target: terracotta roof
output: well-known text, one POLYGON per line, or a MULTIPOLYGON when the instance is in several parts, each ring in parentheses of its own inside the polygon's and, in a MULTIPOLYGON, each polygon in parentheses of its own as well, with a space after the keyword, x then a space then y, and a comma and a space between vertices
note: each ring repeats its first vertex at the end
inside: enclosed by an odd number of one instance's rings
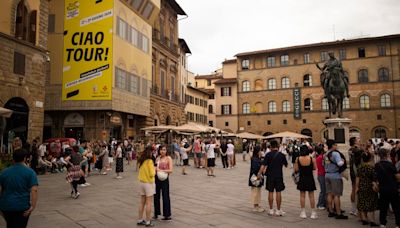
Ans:
POLYGON ((222 79, 222 76, 220 75, 213 74, 211 75, 199 75, 195 76, 195 79, 222 79))
POLYGON ((181 47, 184 49, 185 53, 189 53, 192 54, 189 48, 189 47, 184 39, 180 38, 178 40, 181 47))
POLYGON ((245 52, 234 55, 237 57, 250 55, 263 54, 268 54, 266 53, 285 51, 300 49, 317 47, 328 46, 332 46, 340 44, 340 45, 368 41, 380 40, 385 39, 398 39, 400 38, 400 34, 396 34, 392 35, 375 37, 362 38, 352 39, 347 40, 345 39, 336 41, 326 42, 315 43, 309 44, 286 47, 271 49, 262 50, 250 52, 245 52))
POLYGON ((170 5, 176 12, 179 15, 184 15, 188 16, 187 15, 185 12, 175 0, 167 0, 167 1, 170 5))
MULTIPOLYGON (((210 93, 209 89, 206 89, 194 87, 190 85, 187 85, 187 88, 191 89, 204 93, 208 95, 209 93, 210 95, 210 93)), ((212 94, 214 91, 215 90, 212 90, 212 94)))
POLYGON ((230 60, 226 60, 222 62, 223 64, 228 63, 236 63, 237 60, 235 59, 228 59, 230 60))
POLYGON ((226 84, 237 83, 237 82, 236 78, 228 78, 224 79, 221 79, 213 83, 216 84, 226 84))

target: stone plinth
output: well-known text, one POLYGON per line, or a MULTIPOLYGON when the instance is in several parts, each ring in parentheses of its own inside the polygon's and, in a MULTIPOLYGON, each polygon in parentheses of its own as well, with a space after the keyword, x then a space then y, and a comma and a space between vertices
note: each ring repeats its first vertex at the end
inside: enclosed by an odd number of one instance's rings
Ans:
POLYGON ((328 139, 333 139, 336 141, 338 150, 342 152, 343 154, 347 155, 347 152, 350 147, 349 142, 350 135, 349 132, 349 127, 351 123, 351 119, 345 118, 333 118, 329 119, 325 119, 324 123, 328 131, 328 139))

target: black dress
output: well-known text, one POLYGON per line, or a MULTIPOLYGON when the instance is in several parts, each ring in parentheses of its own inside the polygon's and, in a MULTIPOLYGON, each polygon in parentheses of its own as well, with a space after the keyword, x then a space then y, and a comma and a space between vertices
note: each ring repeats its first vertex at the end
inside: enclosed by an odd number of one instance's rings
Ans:
POLYGON ((299 181, 297 185, 297 189, 301 191, 314 191, 316 190, 315 179, 314 181, 313 170, 313 163, 311 159, 309 166, 303 166, 301 165, 299 160, 297 160, 298 165, 299 169, 299 181))
POLYGON ((117 158, 116 161, 116 172, 119 173, 124 172, 123 169, 123 158, 121 157, 122 158, 117 158))

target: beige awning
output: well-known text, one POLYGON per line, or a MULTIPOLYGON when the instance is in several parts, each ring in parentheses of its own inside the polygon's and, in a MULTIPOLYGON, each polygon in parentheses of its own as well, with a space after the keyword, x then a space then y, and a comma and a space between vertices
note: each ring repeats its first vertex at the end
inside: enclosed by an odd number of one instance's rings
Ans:
POLYGON ((268 139, 275 138, 312 138, 306 135, 296 133, 288 131, 284 131, 286 132, 282 132, 267 136, 266 138, 268 139))
POLYGON ((11 117, 13 111, 2 107, 0 107, 0 117, 4 117, 8 118, 11 117))
POLYGON ((247 139, 263 139, 266 137, 259 135, 247 132, 241 132, 243 133, 238 133, 237 136, 238 138, 247 139))

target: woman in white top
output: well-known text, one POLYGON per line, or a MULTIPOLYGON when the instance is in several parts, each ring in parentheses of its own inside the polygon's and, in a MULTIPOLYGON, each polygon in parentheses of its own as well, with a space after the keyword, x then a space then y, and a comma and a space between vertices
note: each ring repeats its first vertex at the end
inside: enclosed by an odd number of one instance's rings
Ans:
POLYGON ((228 140, 227 148, 228 162, 229 166, 228 169, 233 168, 234 166, 234 145, 233 145, 231 140, 228 140))
POLYGON ((214 149, 219 147, 220 146, 213 141, 206 141, 205 145, 205 149, 207 156, 207 175, 210 176, 215 177, 214 173, 215 161, 215 153, 214 149))

